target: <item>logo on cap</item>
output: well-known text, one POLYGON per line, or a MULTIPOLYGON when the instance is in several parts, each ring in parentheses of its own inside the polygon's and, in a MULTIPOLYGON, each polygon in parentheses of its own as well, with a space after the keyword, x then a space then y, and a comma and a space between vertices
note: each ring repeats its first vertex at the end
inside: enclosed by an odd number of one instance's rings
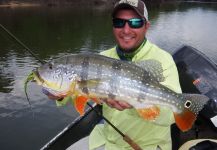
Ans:
POLYGON ((119 4, 124 3, 128 4, 132 6, 137 7, 138 5, 138 0, 120 0, 119 3, 119 4))

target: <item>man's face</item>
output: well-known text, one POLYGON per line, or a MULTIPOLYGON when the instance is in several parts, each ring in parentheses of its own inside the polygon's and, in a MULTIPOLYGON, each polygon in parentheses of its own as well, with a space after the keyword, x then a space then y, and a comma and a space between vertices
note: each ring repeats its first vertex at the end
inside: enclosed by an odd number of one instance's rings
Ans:
MULTIPOLYGON (((132 51, 137 48, 139 47, 139 46, 143 41, 146 33, 149 26, 149 22, 147 22, 140 28, 131 28, 127 22, 123 28, 114 28, 113 26, 113 33, 115 37, 117 43, 120 48, 128 52, 132 51)), ((115 18, 126 19, 126 20, 134 18, 141 18, 134 10, 128 9, 127 10, 123 9, 124 10, 120 10, 116 13, 115 18)))

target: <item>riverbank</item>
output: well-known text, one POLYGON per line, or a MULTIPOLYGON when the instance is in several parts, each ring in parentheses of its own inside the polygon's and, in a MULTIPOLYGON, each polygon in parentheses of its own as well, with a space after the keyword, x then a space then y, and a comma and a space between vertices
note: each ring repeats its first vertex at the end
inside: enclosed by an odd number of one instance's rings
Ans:
POLYGON ((38 0, 26 1, 25 0, 23 1, 19 0, 15 1, 6 0, 8 1, 0 1, 0 7, 6 7, 10 8, 19 7, 30 7, 47 6, 51 7, 58 6, 56 7, 63 6, 65 7, 70 6, 81 6, 85 7, 100 6, 104 6, 108 7, 113 5, 115 2, 115 0, 108 0, 110 1, 104 0, 88 0, 90 1, 82 0, 75 0, 71 1, 63 0, 54 0, 42 1, 38 0))
MULTIPOLYGON (((36 7, 40 6, 57 7, 63 7, 61 6, 68 7, 78 6, 85 7, 103 7, 107 8, 112 7, 117 0, 87 0, 49 0, 43 1, 45 0, 0 0, 0 7, 6 7, 10 8, 21 7, 36 7)), ((204 3, 204 2, 208 3, 212 2, 216 2, 216 0, 143 0, 146 4, 150 5, 163 3, 168 2, 190 2, 195 2, 204 3)))
POLYGON ((0 3, 0 7, 7 7, 11 8, 20 7, 31 7, 42 6, 38 3, 34 3, 22 2, 11 1, 11 2, 0 3))
MULTIPOLYGON (((103 7, 108 8, 112 7, 117 0, 87 0, 49 0, 44 1, 42 0, 15 0, 17 1, 11 0, 0 0, 0 7, 6 7, 10 8, 21 7, 36 7, 40 6, 57 7, 71 7, 75 6, 86 7, 103 7)), ((150 5, 155 4, 159 4, 161 3, 170 1, 171 2, 178 1, 176 0, 143 0, 146 4, 150 5)))

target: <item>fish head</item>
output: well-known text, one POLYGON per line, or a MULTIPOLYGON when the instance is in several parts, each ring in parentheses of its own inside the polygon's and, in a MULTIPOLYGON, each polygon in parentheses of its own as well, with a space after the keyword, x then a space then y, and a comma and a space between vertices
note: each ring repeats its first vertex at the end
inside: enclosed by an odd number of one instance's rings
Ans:
POLYGON ((43 93, 49 96, 57 97, 61 98, 66 96, 71 92, 73 92, 73 86, 74 86, 76 82, 77 74, 74 72, 72 67, 64 64, 60 64, 55 62, 56 61, 51 61, 33 70, 34 78, 34 79, 37 83, 43 87, 43 93))

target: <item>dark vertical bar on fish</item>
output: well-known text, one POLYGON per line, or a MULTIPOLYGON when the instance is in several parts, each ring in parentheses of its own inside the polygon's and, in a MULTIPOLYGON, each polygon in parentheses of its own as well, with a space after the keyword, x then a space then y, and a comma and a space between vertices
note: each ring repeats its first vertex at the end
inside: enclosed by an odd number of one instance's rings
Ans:
POLYGON ((87 95, 89 92, 87 85, 87 82, 89 70, 89 56, 85 56, 83 59, 81 73, 80 75, 82 84, 83 84, 83 87, 82 92, 86 93, 87 95))
MULTIPOLYGON (((101 65, 96 65, 96 78, 101 80, 102 79, 102 75, 103 71, 104 67, 103 69, 101 65)), ((99 84, 97 84, 94 89, 96 91, 100 91, 98 87, 99 87, 99 84)))
POLYGON ((109 96, 108 94, 109 98, 114 99, 115 99, 116 95, 114 94, 117 93, 117 85, 119 85, 119 81, 120 82, 118 78, 119 74, 120 76, 121 70, 121 65, 120 61, 114 61, 112 64, 112 75, 111 79, 109 83, 111 88, 110 87, 109 96))

